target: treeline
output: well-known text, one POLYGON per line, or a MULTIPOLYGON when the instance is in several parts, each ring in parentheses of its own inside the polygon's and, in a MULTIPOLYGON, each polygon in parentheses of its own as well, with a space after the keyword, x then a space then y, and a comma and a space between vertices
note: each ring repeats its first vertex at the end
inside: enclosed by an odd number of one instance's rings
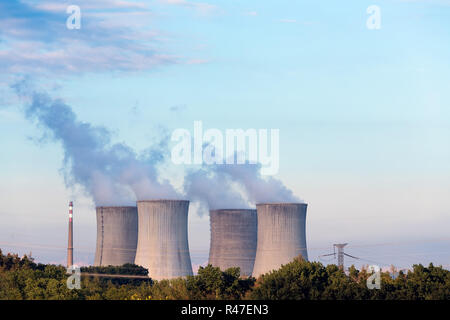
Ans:
MULTIPOLYGON (((102 275, 102 283, 109 281, 115 285, 127 285, 138 286, 144 283, 152 283, 151 279, 147 277, 148 275, 148 271, 146 268, 132 264, 125 264, 121 266, 97 266, 81 267, 80 272, 85 275, 98 274, 102 275), (145 277, 144 279, 140 278, 131 278, 122 277, 124 278, 114 277, 114 275, 136 276, 145 277)), ((89 276, 91 280, 96 278, 96 276, 89 276)))
MULTIPOLYGON (((178 279, 155 281, 149 279, 133 279, 92 276, 81 276, 81 289, 68 290, 66 268, 62 266, 38 264, 30 257, 11 254, 3 255, 0 249, 0 299, 75 299, 79 300, 120 299, 136 300, 197 299, 267 299, 358 300, 380 299, 397 300, 450 300, 450 271, 434 266, 414 265, 413 270, 404 273, 400 271, 394 279, 389 272, 381 272, 381 286, 380 290, 367 288, 367 278, 372 274, 364 270, 358 270, 352 266, 347 274, 334 265, 325 266, 317 262, 308 262, 298 259, 257 279, 240 277, 239 268, 231 268, 223 271, 210 265, 199 270, 197 275, 178 279)), ((119 267, 82 267, 82 273, 110 275, 121 274, 147 276, 147 270, 141 267, 129 264, 119 267)))

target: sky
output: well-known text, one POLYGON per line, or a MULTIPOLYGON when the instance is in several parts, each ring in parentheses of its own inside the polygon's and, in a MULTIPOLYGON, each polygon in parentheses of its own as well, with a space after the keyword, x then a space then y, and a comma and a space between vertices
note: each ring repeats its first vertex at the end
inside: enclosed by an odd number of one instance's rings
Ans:
MULTIPOLYGON (((345 263, 392 265, 406 268, 415 263, 432 263, 450 266, 450 73, 450 0, 322 1, 217 1, 161 0, 149 1, 99 0, 60 1, 2 0, 0 4, 0 216, 0 249, 21 254, 31 252, 40 262, 65 263, 68 201, 74 200, 75 263, 93 264, 96 226, 94 199, 81 184, 68 182, 63 146, 26 112, 29 97, 18 94, 16 83, 30 83, 31 87, 65 103, 79 120, 109 130, 108 143, 125 144, 137 153, 143 152, 177 127, 193 131, 194 121, 202 121, 204 128, 280 129, 280 168, 276 177, 299 198, 308 203, 307 240, 310 260, 332 263, 318 256, 331 252, 333 243, 348 242, 347 252, 364 260, 349 260, 345 263), (81 29, 68 29, 66 7, 77 4, 81 10, 81 29), (367 8, 373 4, 380 8, 381 28, 373 30, 367 28, 367 8)), ((194 202, 189 211, 189 241, 193 265, 203 264, 207 261, 209 245, 209 219, 194 202)), ((161 164, 160 173, 178 188, 189 166, 176 166, 169 162, 161 164)))

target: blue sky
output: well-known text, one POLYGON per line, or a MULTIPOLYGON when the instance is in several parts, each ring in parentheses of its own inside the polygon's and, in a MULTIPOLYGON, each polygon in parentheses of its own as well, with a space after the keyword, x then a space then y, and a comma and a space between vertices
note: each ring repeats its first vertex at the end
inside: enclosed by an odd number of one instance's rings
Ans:
MULTIPOLYGON (((169 132, 177 128, 193 129, 193 121, 202 120, 205 128, 280 128, 280 171, 277 177, 309 204, 307 234, 312 258, 327 251, 334 242, 349 242, 349 252, 374 260, 406 267, 414 262, 450 264, 450 196, 450 65, 450 0, 372 1, 221 1, 201 2, 178 0, 134 1, 14 1, 0 3, 0 141, 3 151, 0 157, 0 247, 23 253, 32 250, 40 261, 63 262, 65 256, 66 214, 68 200, 75 199, 75 244, 82 249, 74 259, 84 263, 92 263, 95 246, 95 205, 79 186, 67 188, 61 173, 63 153, 61 145, 42 139, 43 130, 23 116, 23 103, 9 86, 25 77, 53 97, 62 98, 82 120, 111 130, 113 142, 125 142, 139 152, 152 144, 162 126, 169 132), (82 10, 81 30, 66 30, 66 6, 77 3, 82 10), (366 29, 367 7, 374 4, 381 8, 381 30, 366 29)), ((207 260, 209 233, 208 219, 192 210, 190 218, 190 243, 194 264, 207 260)), ((180 175, 179 168, 171 168, 167 174, 176 180, 180 175)))

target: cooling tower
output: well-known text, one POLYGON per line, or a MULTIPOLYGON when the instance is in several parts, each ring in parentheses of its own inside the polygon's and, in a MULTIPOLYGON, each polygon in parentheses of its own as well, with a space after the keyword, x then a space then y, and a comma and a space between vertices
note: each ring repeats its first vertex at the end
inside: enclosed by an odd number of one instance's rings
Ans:
POLYGON ((257 221, 256 210, 246 209, 224 209, 220 210, 210 210, 210 221, 211 235, 209 259, 209 264, 218 267, 222 270, 232 267, 239 267, 241 271, 241 276, 251 276, 255 259, 257 239, 257 221))
POLYGON ((148 269, 150 278, 158 280, 193 275, 189 251, 187 227, 189 201, 179 200, 154 200, 150 201, 137 201, 138 213, 138 240, 135 263, 148 269))
POLYGON ((134 263, 135 258, 138 234, 138 216, 136 207, 96 207, 97 221, 97 242, 94 266, 104 266, 113 265, 118 266, 127 263, 134 263))
POLYGON ((290 262, 296 257, 300 255, 307 260, 306 236, 305 224, 306 226, 306 218, 307 204, 297 203, 270 203, 266 204, 257 204, 257 218, 258 222, 257 249, 254 267, 252 275, 257 277, 272 270, 278 269, 282 264, 286 264, 290 262))

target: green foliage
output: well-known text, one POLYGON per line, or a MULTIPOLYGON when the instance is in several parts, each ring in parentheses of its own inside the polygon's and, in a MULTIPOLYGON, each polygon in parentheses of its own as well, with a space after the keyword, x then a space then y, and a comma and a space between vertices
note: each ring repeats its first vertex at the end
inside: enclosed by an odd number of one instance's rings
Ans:
MULTIPOLYGON (((125 264, 121 266, 97 266, 81 267, 80 270, 82 273, 89 274, 120 275, 125 275, 148 276, 148 270, 140 266, 132 264, 125 264)), ((138 286, 144 282, 149 282, 153 281, 149 278, 145 279, 139 278, 120 278, 112 276, 111 277, 105 276, 99 278, 101 283, 102 282, 104 283, 109 281, 115 285, 123 285, 127 284, 129 285, 138 286)), ((95 276, 91 276, 91 278, 98 278, 95 276)))
POLYGON ((381 290, 371 290, 367 288, 367 279, 371 275, 364 270, 358 271, 354 266, 350 267, 347 275, 335 265, 324 266, 317 262, 307 262, 298 257, 292 262, 283 266, 278 270, 269 273, 259 278, 250 294, 251 299, 301 299, 342 300, 369 300, 373 299, 398 300, 450 299, 450 271, 446 270, 441 267, 435 267, 431 264, 427 269, 421 265, 414 265, 413 270, 405 274, 400 272, 396 280, 392 278, 388 272, 381 272, 381 290))
POLYGON ((25 299, 31 300, 44 299, 56 299, 60 300, 67 299, 73 299, 77 298, 76 293, 69 290, 66 284, 67 277, 65 268, 61 266, 38 264, 34 263, 33 258, 26 256, 21 258, 16 255, 11 254, 3 255, 0 249, 0 299, 12 299, 16 300, 25 299))
MULTIPOLYGON (((394 300, 450 300, 450 272, 441 267, 416 265, 406 273, 400 272, 395 279, 387 272, 381 273, 381 290, 369 290, 366 285, 367 279, 370 275, 366 270, 357 270, 354 266, 350 267, 347 274, 334 265, 325 266, 317 262, 308 262, 298 258, 275 271, 270 272, 257 279, 251 278, 241 278, 239 268, 230 268, 224 271, 210 265, 199 268, 198 275, 168 280, 153 281, 149 278, 141 279, 90 276, 82 275, 81 280, 81 289, 68 290, 67 285, 67 275, 65 266, 37 264, 31 256, 20 257, 14 254, 3 255, 0 249, 0 300, 9 299, 52 300, 78 299, 89 300, 120 300, 124 299, 139 300, 155 299, 159 300, 204 299, 270 299, 359 300, 379 299, 394 300)), ((144 268, 130 264, 122 266, 94 267, 82 267, 82 273, 112 275, 131 275, 148 276, 148 271, 144 268)))
POLYGON ((148 276, 148 271, 147 269, 137 265, 128 263, 121 266, 97 266, 81 267, 81 272, 86 273, 109 274, 134 275, 139 275, 148 276))
POLYGON ((187 283, 185 279, 179 278, 174 279, 157 281, 151 286, 146 287, 142 286, 139 293, 138 297, 141 299, 156 300, 186 300, 191 298, 188 291, 187 287, 187 283))
POLYGON ((180 278, 168 280, 156 281, 150 286, 141 286, 136 290, 135 294, 131 296, 132 299, 141 300, 147 299, 164 300, 208 299, 239 299, 243 298, 253 285, 255 280, 253 278, 245 279, 240 279, 240 272, 239 268, 232 268, 222 271, 218 268, 208 265, 209 266, 199 268, 198 275, 188 277, 184 279, 180 278))
POLYGON ((189 277, 187 279, 187 288, 190 293, 191 299, 241 299, 249 289, 254 285, 254 278, 240 279, 240 268, 230 268, 222 272, 219 268, 208 265, 209 266, 199 268, 198 275, 189 277))

